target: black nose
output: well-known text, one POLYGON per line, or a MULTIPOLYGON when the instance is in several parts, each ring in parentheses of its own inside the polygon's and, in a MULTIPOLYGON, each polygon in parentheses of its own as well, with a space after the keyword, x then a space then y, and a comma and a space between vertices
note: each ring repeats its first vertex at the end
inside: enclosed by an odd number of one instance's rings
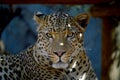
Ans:
POLYGON ((65 51, 54 51, 53 53, 60 57, 67 52, 65 51))

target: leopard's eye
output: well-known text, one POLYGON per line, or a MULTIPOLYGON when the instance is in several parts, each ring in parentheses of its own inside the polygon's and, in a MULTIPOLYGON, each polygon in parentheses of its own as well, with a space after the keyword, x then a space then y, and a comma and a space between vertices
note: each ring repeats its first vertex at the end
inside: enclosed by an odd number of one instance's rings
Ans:
POLYGON ((67 36, 68 37, 74 37, 74 33, 73 32, 69 32, 67 36))
POLYGON ((48 33, 46 33, 47 38, 53 38, 52 34, 48 33))

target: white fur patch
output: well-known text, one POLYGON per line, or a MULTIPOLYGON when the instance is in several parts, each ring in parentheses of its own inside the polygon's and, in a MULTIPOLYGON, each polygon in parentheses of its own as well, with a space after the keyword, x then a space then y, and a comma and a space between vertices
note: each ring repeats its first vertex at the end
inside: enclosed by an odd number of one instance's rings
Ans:
POLYGON ((64 69, 68 67, 68 64, 60 62, 58 63, 56 63, 52 65, 52 67, 57 68, 63 68, 64 69))
POLYGON ((79 80, 85 80, 86 76, 86 73, 83 74, 83 75, 79 77, 79 80))
POLYGON ((76 66, 77 61, 75 61, 72 67, 73 68, 77 67, 76 66))

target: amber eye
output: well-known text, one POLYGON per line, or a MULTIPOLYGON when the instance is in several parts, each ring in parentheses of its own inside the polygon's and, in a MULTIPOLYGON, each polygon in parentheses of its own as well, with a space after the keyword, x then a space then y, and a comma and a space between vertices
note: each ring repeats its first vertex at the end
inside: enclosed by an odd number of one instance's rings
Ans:
POLYGON ((67 36, 68 37, 74 37, 74 33, 73 32, 69 32, 67 36))
POLYGON ((46 33, 47 38, 53 38, 52 34, 48 33, 46 33))

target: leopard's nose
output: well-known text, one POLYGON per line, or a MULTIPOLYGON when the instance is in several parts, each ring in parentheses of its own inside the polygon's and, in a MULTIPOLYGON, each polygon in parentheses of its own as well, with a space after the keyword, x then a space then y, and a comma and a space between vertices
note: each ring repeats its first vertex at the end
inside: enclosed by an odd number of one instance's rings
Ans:
POLYGON ((53 53, 60 57, 66 53, 66 51, 54 51, 53 53))

